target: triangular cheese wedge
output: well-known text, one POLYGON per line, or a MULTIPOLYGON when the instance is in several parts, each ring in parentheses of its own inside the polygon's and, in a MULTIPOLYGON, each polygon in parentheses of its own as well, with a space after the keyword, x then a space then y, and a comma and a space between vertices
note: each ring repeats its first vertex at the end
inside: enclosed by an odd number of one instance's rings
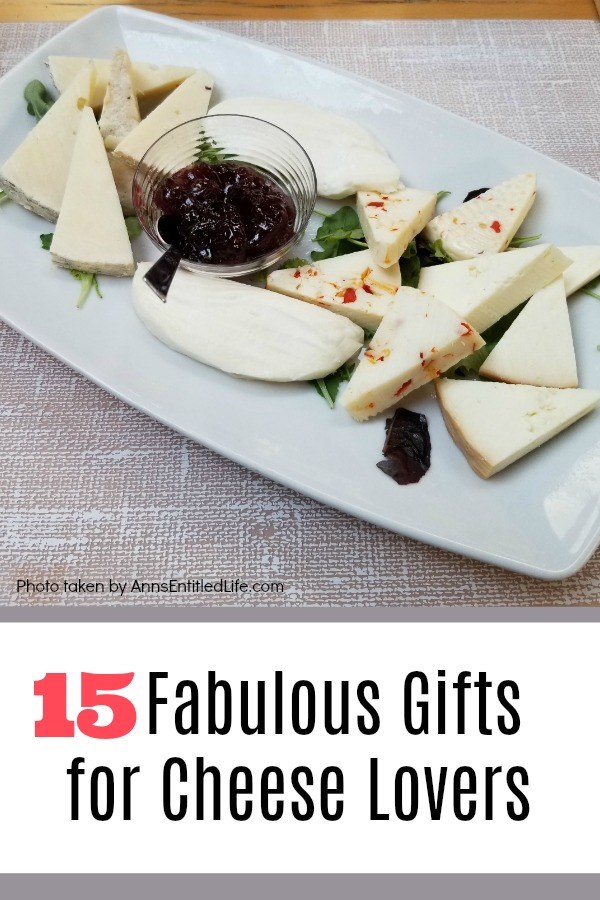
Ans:
MULTIPOLYGON (((143 103, 160 99, 180 85, 184 80, 194 74, 195 68, 176 66, 159 66, 147 63, 133 62, 132 67, 133 80, 138 102, 143 103)), ((66 56, 49 56, 48 63, 52 79, 59 92, 64 92, 83 66, 88 62, 87 58, 66 56)), ((110 74, 111 59, 93 59, 96 71, 96 81, 89 104, 96 110, 102 107, 110 74)))
POLYGON ((586 246, 564 247, 558 248, 572 261, 569 267, 564 271, 563 275, 567 297, 600 275, 600 246, 586 246))
POLYGON ((495 380, 513 383, 562 388, 573 388, 578 386, 577 369, 563 276, 560 276, 533 296, 500 340, 480 369, 480 375, 495 380))
POLYGON ((35 126, 0 169, 0 188, 18 203, 50 221, 57 220, 63 196, 74 146, 83 108, 89 103, 93 85, 94 69, 88 64, 79 74, 69 87, 35 126))
POLYGON ((401 286, 400 270, 397 263, 384 270, 376 264, 369 249, 316 262, 306 266, 277 270, 269 274, 267 281, 268 289, 321 306, 346 316, 361 327, 374 330, 378 327, 387 308, 401 286))
POLYGON ((426 291, 455 309, 458 314, 481 333, 564 272, 570 262, 556 247, 546 244, 473 259, 423 268, 420 273, 419 288, 426 291))
POLYGON ((343 405, 356 420, 363 421, 403 401, 409 393, 432 380, 465 357, 483 346, 484 342, 479 335, 450 308, 424 293, 412 288, 402 287, 388 308, 378 329, 354 373, 342 400, 343 405))
POLYGON ((531 207, 536 195, 536 177, 534 173, 527 173, 504 182, 473 199, 435 217, 424 229, 424 237, 432 243, 440 240, 444 251, 453 260, 469 259, 484 254, 494 254, 506 250, 531 207))
POLYGON ((117 50, 113 57, 99 124, 100 129, 107 151, 112 151, 139 123, 141 119, 138 103, 132 80, 131 64, 128 56, 123 50, 117 50))
POLYGON ((591 411, 600 399, 600 392, 580 389, 560 389, 486 382, 440 379, 436 384, 436 391, 448 430, 476 473, 485 478, 495 474, 538 447, 591 411))
POLYGON ((127 230, 102 139, 91 107, 86 107, 82 114, 61 209, 50 248, 53 261, 62 266, 100 274, 128 276, 134 274, 135 267, 127 230))
POLYGON ((433 214, 437 200, 437 193, 409 188, 403 188, 397 191, 386 193, 370 191, 358 191, 357 196, 356 209, 368 245, 376 262, 385 269, 398 261, 416 235, 420 233, 433 214))

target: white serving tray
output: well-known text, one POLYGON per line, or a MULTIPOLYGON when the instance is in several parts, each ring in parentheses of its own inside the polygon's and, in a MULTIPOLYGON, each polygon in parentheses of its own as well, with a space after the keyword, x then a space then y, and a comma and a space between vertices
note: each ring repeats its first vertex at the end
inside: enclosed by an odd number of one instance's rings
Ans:
MULTIPOLYGON (((400 487, 376 468, 384 438, 383 418, 359 426, 340 407, 331 412, 310 385, 273 385, 236 380, 175 353, 156 341, 135 317, 130 302, 130 280, 101 279, 105 300, 90 299, 82 312, 73 307, 77 286, 67 272, 55 270, 37 238, 54 227, 10 202, 0 211, 1 318, 41 347, 116 396, 176 430, 251 469, 344 512, 433 545, 537 577, 562 578, 580 569, 600 542, 600 415, 597 411, 536 452, 487 482, 475 475, 447 433, 430 387, 410 396, 407 406, 428 415, 432 445, 432 468, 418 485, 400 487)), ((453 191, 441 208, 460 201, 468 189, 496 183, 525 170, 537 171, 540 196, 526 226, 528 233, 543 232, 543 239, 562 245, 599 243, 600 184, 523 146, 410 96, 272 47, 180 21, 124 7, 104 7, 68 27, 0 80, 0 148, 5 159, 33 124, 22 99, 23 86, 33 78, 50 81, 44 62, 49 53, 109 57, 117 46, 125 47, 134 60, 206 67, 215 78, 214 102, 231 95, 270 94, 319 104, 355 119, 378 134, 400 166, 404 180, 412 186, 453 191)), ((579 293, 570 302, 581 386, 600 387, 599 318, 598 301, 579 293)), ((156 252, 143 237, 136 240, 136 258, 155 258, 156 252)))

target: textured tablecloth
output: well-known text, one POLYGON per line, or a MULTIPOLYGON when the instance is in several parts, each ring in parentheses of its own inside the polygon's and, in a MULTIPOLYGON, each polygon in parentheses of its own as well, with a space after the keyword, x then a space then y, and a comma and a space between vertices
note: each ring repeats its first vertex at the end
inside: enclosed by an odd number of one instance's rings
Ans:
MULTIPOLYGON (((109 596, 58 595, 31 600, 15 594, 16 578, 83 579, 91 581, 204 577, 283 582, 284 592, 246 595, 195 595, 146 598, 145 602, 352 605, 439 604, 500 605, 594 604, 600 602, 600 552, 580 574, 562 583, 547 583, 516 575, 431 548, 352 519, 245 470, 125 406, 0 325, 0 456, 0 603, 47 603, 116 602, 109 596)), ((457 21, 403 22, 269 22, 210 23, 216 27, 308 55, 412 93, 519 140, 595 178, 600 178, 600 77, 598 73, 598 24, 593 22, 457 21)), ((0 25, 0 70, 4 72, 62 27, 56 24, 0 25)), ((141 602, 139 595, 125 594, 123 602, 141 602)))

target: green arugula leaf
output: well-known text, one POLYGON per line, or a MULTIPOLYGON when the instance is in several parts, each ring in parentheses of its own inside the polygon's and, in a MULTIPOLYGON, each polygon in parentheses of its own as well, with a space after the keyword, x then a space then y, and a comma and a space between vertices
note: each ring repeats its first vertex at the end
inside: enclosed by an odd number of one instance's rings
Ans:
POLYGON ((312 382, 318 394, 324 398, 330 408, 333 409, 339 390, 341 384, 350 380, 355 365, 345 363, 339 369, 323 378, 314 380, 312 382))
POLYGON ((455 261, 445 252, 441 239, 431 242, 421 239, 419 240, 419 255, 423 266, 452 262, 455 261))
POLYGON ((83 272, 75 269, 70 269, 70 275, 80 282, 81 286, 80 293, 76 305, 78 309, 82 308, 93 288, 100 299, 103 296, 100 290, 96 275, 92 273, 83 272))
POLYGON ((364 338, 365 343, 371 341, 375 334, 375 331, 371 329, 367 328, 363 326, 364 338))
POLYGON ((224 148, 217 146, 216 141, 206 136, 202 129, 196 147, 195 161, 213 164, 219 163, 236 158, 235 154, 225 153, 224 148))
POLYGON ((0 205, 10 200, 9 196, 4 191, 0 190, 0 205))
POLYGON ((27 104, 27 112, 39 121, 47 112, 55 102, 45 86, 40 80, 33 80, 27 84, 24 90, 24 98, 27 104))
POLYGON ((140 223, 135 215, 125 216, 125 222, 129 239, 131 240, 140 235, 142 231, 140 223))
MULTIPOLYGON (((588 287, 586 288, 580 288, 581 292, 586 294, 598 300, 600 300, 600 294, 588 287)), ((594 286, 600 288, 600 284, 595 284, 594 286)))
POLYGON ((524 236, 520 236, 513 238, 509 245, 510 248, 518 248, 525 244, 527 244, 538 240, 542 237, 541 233, 536 235, 524 236))
POLYGON ((401 272, 402 284, 409 287, 418 288, 421 267, 422 265, 418 252, 416 240, 412 240, 399 261, 401 272))
POLYGON ((304 266, 309 264, 309 260, 296 257, 289 259, 285 260, 281 265, 282 269, 296 268, 300 268, 304 266))
POLYGON ((481 366, 485 361, 495 347, 497 342, 485 343, 485 345, 466 357, 443 373, 445 377, 456 378, 465 378, 471 375, 477 375, 481 366))
POLYGON ((315 240, 321 247, 322 251, 312 251, 311 258, 315 261, 325 259, 356 252, 356 248, 365 249, 367 246, 364 240, 364 235, 355 209, 350 206, 343 206, 334 213, 326 216, 317 231, 315 240))
POLYGON ((48 233, 46 234, 40 234, 40 240, 42 249, 49 251, 53 237, 53 233, 48 233))
POLYGON ((442 190, 437 192, 437 202, 438 202, 443 199, 447 196, 451 196, 451 192, 446 190, 442 190))

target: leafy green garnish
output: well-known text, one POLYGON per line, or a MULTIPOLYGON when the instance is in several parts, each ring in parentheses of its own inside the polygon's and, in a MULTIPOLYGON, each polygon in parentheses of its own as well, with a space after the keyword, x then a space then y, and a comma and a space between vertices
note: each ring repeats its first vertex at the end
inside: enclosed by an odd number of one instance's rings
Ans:
POLYGON ((446 197, 451 195, 451 192, 446 190, 442 190, 437 192, 437 202, 438 202, 446 197))
POLYGON ((96 275, 92 273, 83 272, 75 269, 70 269, 70 275, 80 282, 81 286, 80 293, 76 305, 78 309, 81 309, 93 288, 100 299, 103 296, 100 290, 96 275))
POLYGON ((129 239, 131 240, 138 236, 142 230, 140 223, 135 215, 125 216, 125 222, 129 239))
POLYGON ((323 378, 314 380, 312 382, 318 394, 323 397, 331 409, 333 409, 339 390, 341 384, 350 380, 354 367, 345 363, 339 369, 323 378))
POLYGON ((501 338, 523 309, 526 303, 523 303, 503 317, 483 333, 482 338, 486 341, 485 345, 443 373, 446 377, 465 378, 471 375, 477 375, 480 368, 501 338))
POLYGON ((53 238, 53 233, 48 233, 46 234, 41 234, 40 237, 41 245, 42 249, 46 250, 50 250, 51 243, 53 238))
POLYGON ((364 338, 365 343, 371 341, 375 334, 375 330, 369 329, 363 326, 364 338))
POLYGON ((304 259, 296 257, 284 261, 281 265, 281 268, 284 269, 294 268, 294 269, 302 267, 309 264, 309 260, 304 259))
POLYGON ((518 248, 525 244, 533 242, 538 240, 542 237, 541 233, 536 235, 524 236, 520 236, 513 238, 509 245, 510 248, 518 248))
POLYGON ((236 158, 234 154, 224 152, 224 148, 217 146, 216 141, 208 137, 201 130, 196 148, 195 161, 213 164, 223 162, 227 160, 236 158))
POLYGON ((9 197, 4 191, 0 190, 0 205, 5 202, 11 199, 9 197))
POLYGON ((409 287, 418 288, 421 266, 421 260, 418 253, 416 240, 412 240, 399 261, 401 272, 402 284, 409 287))
POLYGON ((40 80, 33 80, 26 85, 24 92, 24 98, 27 104, 27 112, 39 121, 48 111, 55 102, 45 86, 40 80))
POLYGON ((421 239, 419 243, 419 255, 423 266, 439 264, 440 263, 447 263, 455 261, 445 252, 441 239, 431 242, 421 239))
MULTIPOLYGON (((589 288, 580 288, 581 292, 593 297, 598 300, 600 300, 600 294, 589 288)), ((600 284, 596 286, 600 287, 600 284)))
POLYGON ((325 259, 355 252, 357 247, 363 250, 367 247, 356 211, 350 206, 343 206, 334 213, 325 217, 316 234, 315 240, 321 247, 322 251, 312 251, 311 256, 314 261, 325 259))

